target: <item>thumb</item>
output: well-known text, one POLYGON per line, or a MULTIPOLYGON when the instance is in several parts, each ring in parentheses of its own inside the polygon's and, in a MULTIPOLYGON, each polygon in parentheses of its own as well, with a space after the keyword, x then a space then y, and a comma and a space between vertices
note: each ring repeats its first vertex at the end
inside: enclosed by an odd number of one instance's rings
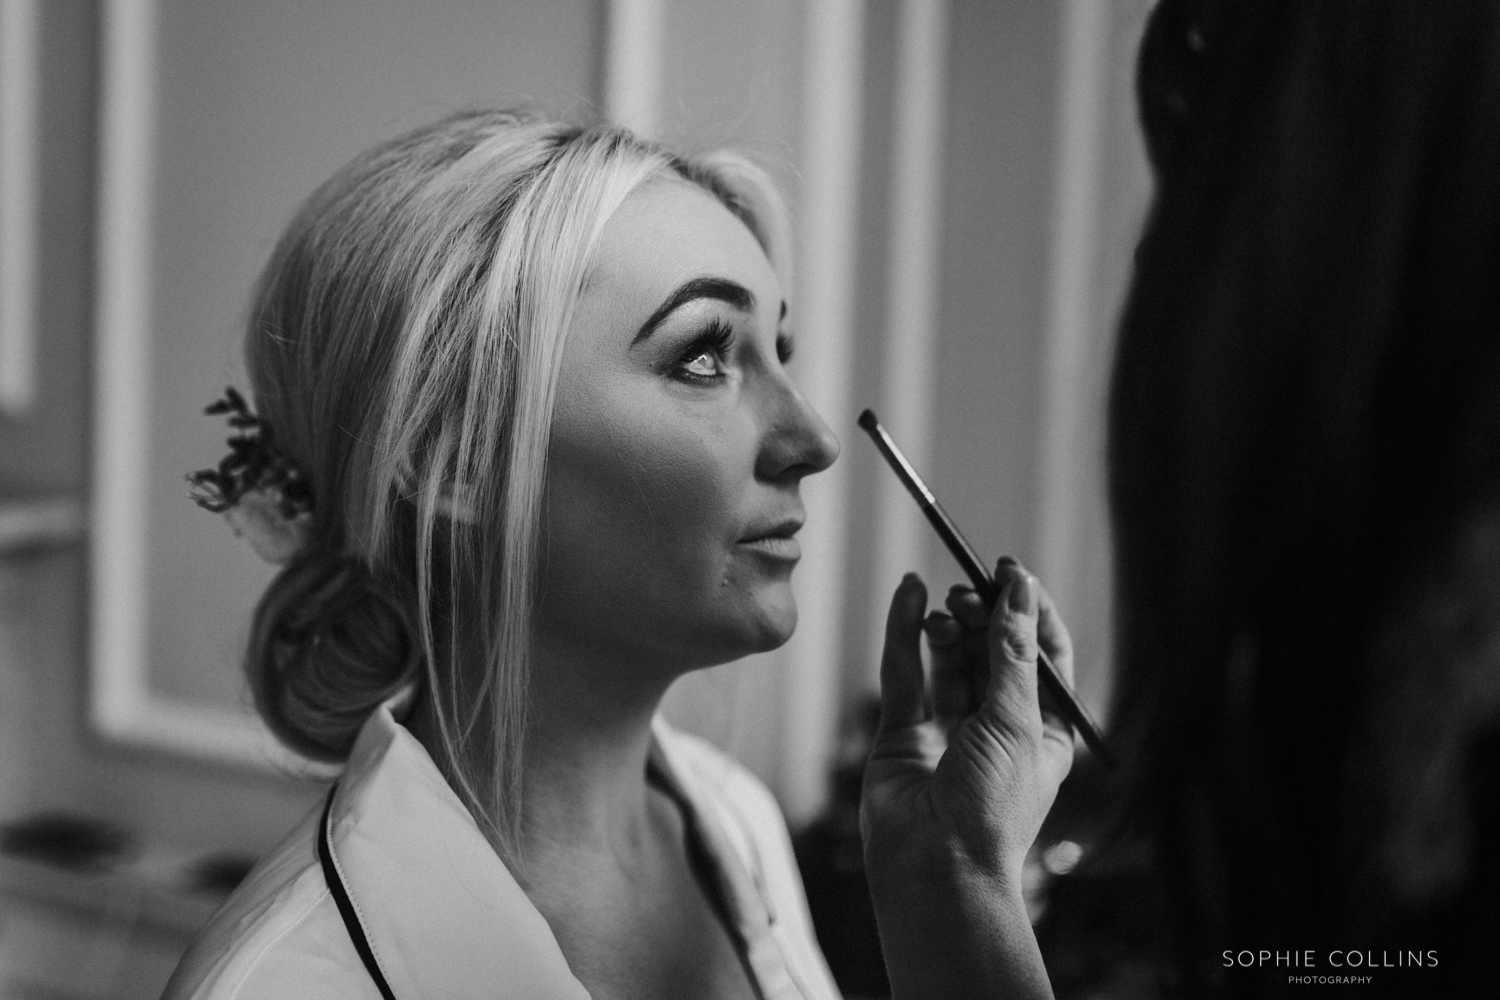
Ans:
POLYGON ((887 618, 885 640, 880 670, 881 692, 881 714, 877 739, 883 734, 915 725, 925 720, 924 680, 920 652, 921 626, 927 603, 926 587, 917 575, 909 573, 902 580, 893 596, 887 618))
POLYGON ((1036 580, 1017 564, 1002 565, 1000 570, 1010 577, 1001 592, 989 619, 988 640, 990 664, 989 684, 984 706, 991 712, 998 712, 1002 718, 992 719, 1009 730, 1021 726, 1032 728, 1033 720, 1040 728, 1040 712, 1037 687, 1037 631, 1039 611, 1039 586, 1036 580))

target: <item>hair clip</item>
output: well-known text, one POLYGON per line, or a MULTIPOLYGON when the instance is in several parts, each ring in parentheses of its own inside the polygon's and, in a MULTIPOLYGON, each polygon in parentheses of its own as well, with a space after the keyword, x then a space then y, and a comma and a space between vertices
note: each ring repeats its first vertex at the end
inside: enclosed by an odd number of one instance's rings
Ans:
POLYGON ((304 549, 311 523, 312 499, 306 480, 274 444, 270 428, 250 410, 243 397, 233 388, 227 386, 224 397, 206 407, 206 415, 226 415, 233 434, 227 442, 231 452, 214 468, 188 474, 190 499, 205 509, 224 515, 237 535, 246 538, 261 557, 278 566, 291 560, 304 549))

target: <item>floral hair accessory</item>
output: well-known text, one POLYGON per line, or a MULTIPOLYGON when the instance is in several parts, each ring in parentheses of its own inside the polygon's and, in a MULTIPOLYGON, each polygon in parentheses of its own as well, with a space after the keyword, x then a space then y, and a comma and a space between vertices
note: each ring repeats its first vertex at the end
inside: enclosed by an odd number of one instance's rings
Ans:
POLYGON ((226 415, 233 434, 227 441, 230 451, 216 468, 197 471, 186 477, 191 486, 189 497, 207 510, 224 515, 237 536, 245 538, 262 558, 276 566, 289 562, 305 549, 312 519, 311 492, 305 479, 274 444, 270 428, 256 415, 251 413, 242 395, 228 386, 223 397, 205 408, 206 415, 226 415))

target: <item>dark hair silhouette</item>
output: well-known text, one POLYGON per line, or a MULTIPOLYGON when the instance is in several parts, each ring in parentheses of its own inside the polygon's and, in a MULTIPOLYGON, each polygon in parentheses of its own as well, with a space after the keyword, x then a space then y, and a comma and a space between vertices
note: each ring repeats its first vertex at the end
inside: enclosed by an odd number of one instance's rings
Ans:
POLYGON ((1286 968, 1267 976, 1222 967, 1222 949, 1436 949, 1439 968, 1380 970, 1375 991, 1448 996, 1500 936, 1500 490, 1500 5, 1493 3, 1264 0, 1234 4, 1163 0, 1142 43, 1139 98, 1158 187, 1122 325, 1110 407, 1110 499, 1115 540, 1118 662, 1113 738, 1131 765, 1126 778, 1131 811, 1153 843, 1168 896, 1179 970, 1190 993, 1256 995, 1285 988, 1286 968))

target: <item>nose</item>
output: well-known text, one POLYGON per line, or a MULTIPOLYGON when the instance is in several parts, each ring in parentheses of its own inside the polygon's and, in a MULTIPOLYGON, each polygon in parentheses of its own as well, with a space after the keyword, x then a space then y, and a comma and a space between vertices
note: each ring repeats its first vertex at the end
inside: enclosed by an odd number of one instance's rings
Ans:
POLYGON ((775 389, 756 464, 757 477, 767 481, 798 481, 804 477, 827 469, 837 459, 841 447, 838 437, 789 380, 784 375, 775 381, 775 389))

